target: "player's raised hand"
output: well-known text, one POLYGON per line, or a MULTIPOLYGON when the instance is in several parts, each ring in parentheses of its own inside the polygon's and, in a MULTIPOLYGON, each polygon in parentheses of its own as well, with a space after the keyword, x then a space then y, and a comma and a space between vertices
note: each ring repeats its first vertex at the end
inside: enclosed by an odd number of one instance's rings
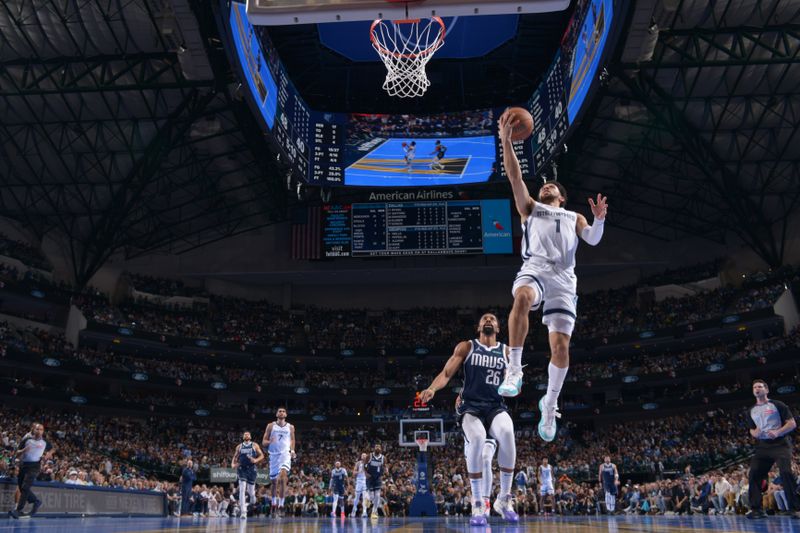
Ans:
POLYGON ((595 219, 604 220, 606 216, 608 207, 607 198, 598 193, 596 204, 591 197, 588 200, 590 207, 595 219))
POLYGON ((512 134, 515 127, 518 124, 518 120, 514 119, 511 114, 504 112, 498 121, 498 135, 501 141, 510 143, 512 134))
POLYGON ((434 396, 436 392, 436 391, 430 388, 423 390, 420 394, 420 399, 422 403, 428 403, 434 396))

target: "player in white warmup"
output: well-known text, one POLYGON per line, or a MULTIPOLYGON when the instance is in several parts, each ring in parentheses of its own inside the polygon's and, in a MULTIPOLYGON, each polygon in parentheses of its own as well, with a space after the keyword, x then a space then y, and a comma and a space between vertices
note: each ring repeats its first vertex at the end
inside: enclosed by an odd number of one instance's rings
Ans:
POLYGON ((350 516, 354 518, 357 514, 357 509, 360 501, 362 504, 362 512, 361 517, 366 517, 367 515, 368 500, 366 496, 366 477, 365 466, 368 458, 366 453, 362 453, 359 460, 355 464, 354 468, 355 478, 355 493, 352 510, 350 516))
POLYGON ((544 502, 546 496, 550 498, 551 509, 555 509, 554 493, 553 470, 552 466, 548 464, 548 459, 544 458, 539 468, 540 498, 540 512, 544 512, 544 502))
POLYGON ((295 427, 286 421, 287 412, 284 407, 280 407, 276 414, 276 421, 268 424, 262 440, 262 446, 268 449, 270 467, 270 478, 272 482, 272 517, 283 517, 284 505, 288 476, 291 470, 291 462, 295 457, 295 427))
POLYGON ((404 158, 406 165, 406 170, 411 171, 412 169, 413 161, 415 157, 416 145, 416 141, 412 141, 409 143, 402 143, 402 147, 405 152, 404 158))
POLYGON ((541 417, 538 427, 538 435, 547 442, 553 441, 557 432, 556 419, 561 417, 556 404, 569 367, 569 346, 576 319, 577 281, 574 271, 578 236, 593 247, 600 242, 608 206, 605 198, 598 193, 596 201, 588 200, 594 219, 592 226, 583 215, 563 208, 567 200, 566 189, 558 182, 547 182, 540 188, 537 201, 532 198, 523 179, 521 169, 513 148, 511 137, 515 122, 509 114, 504 114, 499 121, 499 134, 502 144, 505 170, 512 187, 515 204, 520 215, 522 227, 522 251, 523 264, 512 287, 514 302, 509 318, 509 364, 506 368, 504 379, 498 390, 500 396, 513 397, 520 393, 522 385, 522 351, 529 327, 529 311, 543 307, 542 323, 548 327, 551 356, 548 372, 547 394, 538 401, 541 417))

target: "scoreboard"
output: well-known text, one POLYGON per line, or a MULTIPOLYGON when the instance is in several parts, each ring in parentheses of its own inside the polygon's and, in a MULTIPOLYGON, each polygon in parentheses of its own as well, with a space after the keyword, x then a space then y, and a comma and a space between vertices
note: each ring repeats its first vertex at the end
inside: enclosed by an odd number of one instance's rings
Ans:
POLYGON ((531 138, 532 150, 532 169, 534 174, 539 174, 560 148, 565 137, 569 126, 568 114, 566 112, 566 99, 564 70, 560 53, 558 53, 540 85, 529 100, 528 106, 534 120, 534 130, 531 138))
POLYGON ((323 206, 322 234, 324 256, 328 258, 425 255, 488 254, 507 254, 512 252, 510 202, 506 200, 477 200, 473 201, 446 201, 379 203, 362 203, 338 205, 323 206))

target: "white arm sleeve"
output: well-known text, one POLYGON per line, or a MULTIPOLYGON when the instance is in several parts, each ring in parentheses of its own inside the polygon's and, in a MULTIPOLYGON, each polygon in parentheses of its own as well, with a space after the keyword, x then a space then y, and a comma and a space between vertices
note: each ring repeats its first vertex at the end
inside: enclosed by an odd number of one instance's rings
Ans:
POLYGON ((587 226, 581 231, 581 238, 590 245, 594 246, 599 243, 603 235, 604 219, 594 219, 593 225, 587 226))

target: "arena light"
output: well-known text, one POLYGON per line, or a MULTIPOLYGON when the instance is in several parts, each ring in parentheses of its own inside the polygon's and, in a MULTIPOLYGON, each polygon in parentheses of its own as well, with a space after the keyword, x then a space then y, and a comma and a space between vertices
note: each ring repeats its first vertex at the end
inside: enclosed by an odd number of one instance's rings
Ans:
POLYGON ((655 337, 656 333, 653 331, 644 331, 639 333, 639 338, 644 339, 655 337))
POLYGON ((285 346, 281 345, 276 345, 271 348, 272 353, 277 354, 282 354, 286 353, 287 349, 285 346))
POLYGON ((37 289, 33 289, 30 293, 33 297, 41 299, 45 297, 45 293, 42 291, 37 289))
POLYGON ((79 405, 83 405, 87 403, 89 401, 88 400, 85 396, 75 395, 70 398, 71 402, 79 405))
POLYGON ((627 375, 622 378, 622 382, 630 384, 631 383, 635 383, 639 381, 639 376, 635 375, 627 375))
POLYGON ((129 328, 125 327, 121 327, 117 329, 118 333, 124 335, 129 336, 133 335, 133 331, 129 328))
POLYGON ((211 342, 206 339, 197 339, 195 342, 196 345, 200 347, 209 347, 211 342))
POLYGON ((391 393, 391 389, 387 387, 380 387, 375 390, 376 394, 381 395, 388 395, 391 393))
POLYGON ((142 382, 150 380, 149 379, 149 377, 147 373, 141 372, 133 372, 131 376, 133 380, 142 382))
POLYGON ((223 382, 219 381, 216 381, 211 383, 211 387, 214 389, 219 390, 223 390, 227 388, 227 384, 223 382))
POLYGON ((462 387, 460 386, 455 386, 450 390, 456 394, 460 394, 462 391, 462 387))
POLYGON ((785 385, 777 388, 777 393, 780 394, 790 394, 795 392, 796 390, 796 386, 794 385, 785 385))
POLYGON ((324 415, 318 414, 312 416, 312 420, 317 422, 321 422, 326 420, 328 418, 324 415))
POLYGON ((722 321, 723 324, 730 324, 735 323, 741 320, 741 317, 738 315, 728 315, 723 318, 722 321))
POLYGON ((310 393, 309 388, 305 387, 296 387, 294 390, 295 393, 300 395, 304 395, 310 393))
POLYGON ((61 366, 61 362, 57 359, 53 358, 49 357, 51 358, 44 358, 42 363, 46 366, 51 367, 57 367, 61 366))
POLYGON ((521 419, 531 419, 535 418, 535 413, 530 411, 525 411, 527 412, 523 412, 519 415, 521 419))
POLYGON ((713 363, 708 365, 707 365, 705 369, 708 372, 718 372, 724 369, 725 368, 724 364, 720 363, 713 363))
POLYGON ((547 388, 547 384, 545 383, 538 383, 535 388, 537 389, 535 390, 546 390, 547 388))
POLYGON ((422 347, 417 347, 414 351, 415 355, 427 355, 429 352, 428 348, 422 347))
POLYGON ((642 408, 645 410, 654 410, 658 408, 658 404, 653 402, 650 402, 642 404, 642 408))
POLYGON ((198 416, 204 417, 209 416, 210 412, 208 410, 204 409, 196 409, 194 412, 195 415, 198 416))
POLYGON ((350 357, 354 355, 354 350, 347 348, 341 350, 340 355, 342 355, 344 357, 350 357))

